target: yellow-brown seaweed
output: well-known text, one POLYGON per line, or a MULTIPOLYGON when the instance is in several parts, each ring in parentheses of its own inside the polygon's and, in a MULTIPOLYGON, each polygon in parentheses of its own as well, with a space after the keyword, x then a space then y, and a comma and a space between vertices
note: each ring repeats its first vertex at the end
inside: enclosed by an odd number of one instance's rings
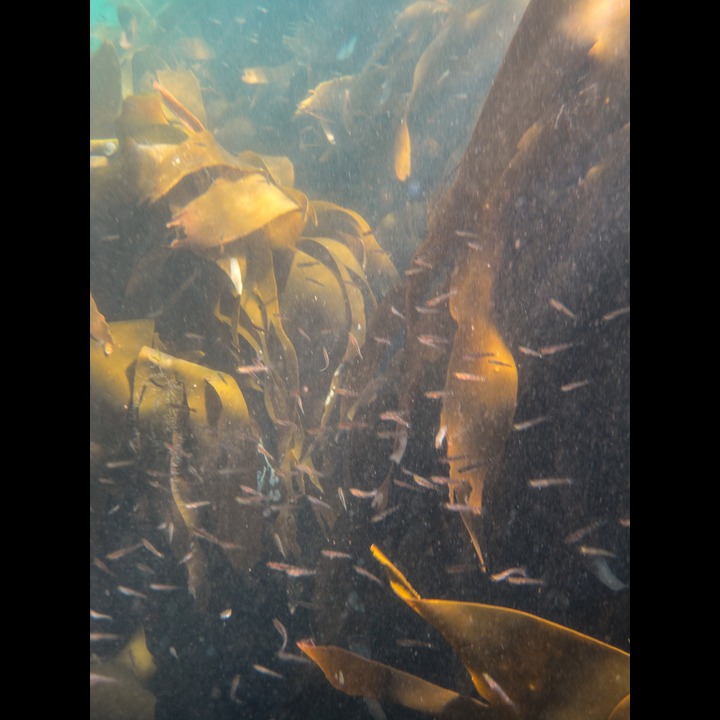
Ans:
POLYGON ((373 555, 386 568, 392 589, 407 604, 444 636, 467 669, 477 690, 489 706, 458 695, 381 664, 331 646, 319 647, 300 642, 299 647, 319 665, 332 684, 343 692, 390 701, 439 717, 496 718, 531 718, 541 720, 609 720, 629 716, 630 662, 627 653, 575 631, 526 613, 506 608, 474 603, 424 599, 415 591, 402 574, 377 547, 372 546, 373 555))

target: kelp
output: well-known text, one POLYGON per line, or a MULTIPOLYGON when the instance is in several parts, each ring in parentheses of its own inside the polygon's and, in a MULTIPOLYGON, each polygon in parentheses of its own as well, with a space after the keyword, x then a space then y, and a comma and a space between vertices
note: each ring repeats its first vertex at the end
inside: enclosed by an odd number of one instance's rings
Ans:
POLYGON ((316 646, 307 642, 298 642, 299 648, 318 664, 332 685, 346 694, 393 702, 440 718, 535 718, 539 720, 608 719, 629 718, 630 660, 627 653, 578 632, 530 614, 506 608, 474 603, 424 599, 415 591, 402 574, 378 548, 372 546, 373 555, 386 569, 391 586, 396 595, 439 632, 459 656, 483 701, 463 696, 382 664, 332 646, 316 646))
MULTIPOLYGON (((114 352, 108 356, 91 341, 91 440, 110 451, 123 452, 121 439, 142 438, 133 459, 145 470, 167 476, 167 493, 156 506, 159 516, 176 528, 169 541, 179 561, 191 550, 198 535, 220 545, 232 565, 239 570, 247 570, 258 560, 261 548, 262 525, 261 508, 240 505, 235 501, 238 481, 254 482, 261 461, 255 450, 259 437, 258 429, 249 414, 243 394, 232 376, 170 355, 152 345, 154 335, 152 320, 109 324, 114 341, 114 352), (185 458, 191 449, 195 471, 203 473, 203 482, 192 481, 185 458), (193 508, 196 502, 213 505, 214 511, 207 522, 201 510, 193 508), (114 436, 116 448, 109 443, 114 436)), ((202 607, 207 600, 208 591, 203 551, 196 547, 187 563, 189 588, 202 607)))
POLYGON ((105 720, 154 720, 156 700, 153 694, 147 689, 147 685, 157 670, 157 665, 147 646, 144 631, 141 627, 112 659, 90 664, 90 717, 105 720))
POLYGON ((502 57, 527 4, 527 0, 520 0, 510 3, 493 0, 465 0, 455 4, 421 1, 411 4, 400 12, 360 72, 320 82, 298 106, 296 115, 310 118, 320 126, 325 143, 341 158, 351 157, 361 147, 364 158, 362 171, 365 176, 387 180, 391 176, 403 182, 415 177, 428 184, 435 182, 442 169, 456 163, 466 144, 502 57))
MULTIPOLYGON (((284 482, 283 496, 290 501, 305 491, 306 477, 323 492, 304 427, 319 425, 335 372, 344 363, 355 358, 364 344, 366 323, 376 306, 376 296, 397 279, 397 273, 361 215, 335 204, 312 200, 293 186, 294 169, 287 157, 263 156, 248 150, 235 156, 224 149, 198 118, 204 118, 195 79, 188 73, 159 73, 154 94, 126 96, 118 120, 119 148, 98 177, 100 194, 90 208, 109 198, 114 188, 121 188, 120 210, 107 219, 144 214, 153 219, 141 231, 145 240, 125 286, 134 308, 145 290, 153 297, 166 274, 162 267, 189 250, 196 266, 179 287, 168 287, 169 299, 162 298, 161 316, 184 304, 204 277, 209 304, 203 314, 215 320, 228 352, 237 358, 228 373, 207 367, 203 354, 187 359, 152 348, 136 349, 132 404, 138 433, 156 438, 154 448, 191 441, 196 462, 205 455, 205 471, 213 475, 213 433, 226 438, 239 432, 248 442, 237 446, 253 456, 243 469, 250 477, 260 455, 249 448, 261 441, 237 380, 248 393, 258 393, 274 432, 264 440, 274 455, 271 471, 284 482), (303 312, 301 335, 287 319, 296 310, 303 312), (193 99, 192 111, 184 105, 185 92, 193 99), (175 235, 168 248, 166 236, 167 228, 175 235), (245 373, 245 367, 258 367, 258 372, 245 373)), ((180 527, 186 527, 186 547, 197 523, 197 513, 182 509, 199 499, 191 496, 186 475, 172 471, 171 488, 174 505, 168 507, 180 527)), ((232 565, 248 568, 257 556, 258 542, 243 541, 246 557, 234 546, 232 532, 220 537, 232 565)), ((188 566, 195 591, 204 584, 197 560, 188 566)), ((216 491, 202 490, 222 502, 224 482, 214 479, 216 491)), ((100 333, 99 315, 91 310, 94 333, 100 333)), ((242 511, 259 517, 259 507, 242 511)), ((286 546, 295 547, 294 538, 286 537, 286 546)), ((237 515, 239 504, 229 502, 237 515)))

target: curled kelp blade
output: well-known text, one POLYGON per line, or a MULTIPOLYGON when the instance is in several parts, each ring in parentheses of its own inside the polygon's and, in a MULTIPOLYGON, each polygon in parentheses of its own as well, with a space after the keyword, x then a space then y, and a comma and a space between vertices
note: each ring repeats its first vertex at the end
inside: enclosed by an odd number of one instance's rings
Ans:
POLYGON ((209 131, 192 133, 182 142, 167 148, 155 167, 141 179, 144 200, 152 204, 165 196, 185 178, 201 171, 212 176, 221 176, 229 180, 235 179, 251 173, 257 174, 258 168, 235 157, 221 147, 209 131))
POLYGON ((274 244, 292 245, 302 229, 303 221, 299 205, 269 181, 263 174, 253 173, 234 181, 230 181, 220 178, 203 194, 189 203, 174 216, 168 227, 178 228, 182 236, 174 241, 173 246, 187 248, 199 253, 221 253, 224 246, 261 229, 272 234, 274 244), (272 229, 267 226, 274 222, 278 225, 272 229))
POLYGON ((113 353, 109 354, 105 350, 103 344, 91 339, 90 346, 90 420, 91 440, 111 446, 117 443, 126 421, 127 409, 131 403, 134 372, 138 353, 143 346, 152 345, 154 336, 154 321, 150 320, 112 322, 106 326, 112 338, 113 353))
POLYGON ((298 642, 298 647, 319 666, 332 686, 350 696, 372 698, 382 702, 391 702, 445 720, 455 719, 460 720, 501 718, 492 708, 479 701, 446 689, 415 676, 334 646, 316 646, 306 642, 298 642))
POLYGON ((311 208, 314 215, 314 223, 307 225, 304 231, 305 235, 330 237, 342 240, 348 247, 355 257, 374 292, 378 296, 384 295, 399 279, 398 272, 390 258, 377 241, 370 226, 362 216, 351 210, 327 201, 312 201, 311 208))
POLYGON ((443 635, 456 652, 469 672, 478 691, 494 706, 508 706, 515 716, 552 720, 569 720, 607 718, 630 692, 630 658, 627 653, 578 632, 527 613, 500 607, 473 603, 421 599, 402 574, 377 547, 372 546, 373 554, 387 569, 393 589, 400 598, 443 635))

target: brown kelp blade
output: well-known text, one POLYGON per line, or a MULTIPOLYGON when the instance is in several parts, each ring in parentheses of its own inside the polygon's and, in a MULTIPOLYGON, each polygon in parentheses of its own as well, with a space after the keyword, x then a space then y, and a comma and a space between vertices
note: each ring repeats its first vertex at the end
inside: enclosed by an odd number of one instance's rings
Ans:
POLYGON ((316 646, 306 642, 298 642, 298 647, 319 666, 330 683, 337 689, 350 696, 372 698, 382 702, 392 702, 440 718, 453 718, 470 720, 474 718, 493 718, 500 717, 484 704, 479 701, 446 689, 415 676, 340 648, 331 646, 316 646))
POLYGON ((187 247, 198 253, 222 251, 223 246, 268 226, 274 222, 282 224, 282 232, 273 232, 273 239, 279 243, 281 238, 289 247, 299 235, 303 224, 299 206, 280 189, 268 182, 265 176, 258 172, 231 182, 220 177, 205 194, 192 201, 176 214, 169 226, 179 228, 185 236, 172 244, 177 247, 187 247))
POLYGON ((393 589, 400 598, 441 633, 457 653, 469 672, 478 691, 494 706, 506 706, 518 717, 545 718, 549 720, 572 720, 610 717, 630 692, 630 659, 627 653, 568 628, 526 613, 501 607, 472 603, 421 599, 401 573, 376 546, 372 546, 374 557, 385 566, 393 589))

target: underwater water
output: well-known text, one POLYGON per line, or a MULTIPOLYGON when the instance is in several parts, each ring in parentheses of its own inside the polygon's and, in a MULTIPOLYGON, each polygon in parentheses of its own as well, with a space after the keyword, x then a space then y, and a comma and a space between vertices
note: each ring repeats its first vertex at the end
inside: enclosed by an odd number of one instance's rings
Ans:
POLYGON ((90 450, 91 718, 504 718, 629 718, 630 542, 629 2, 622 0, 169 0, 90 3, 90 450))

